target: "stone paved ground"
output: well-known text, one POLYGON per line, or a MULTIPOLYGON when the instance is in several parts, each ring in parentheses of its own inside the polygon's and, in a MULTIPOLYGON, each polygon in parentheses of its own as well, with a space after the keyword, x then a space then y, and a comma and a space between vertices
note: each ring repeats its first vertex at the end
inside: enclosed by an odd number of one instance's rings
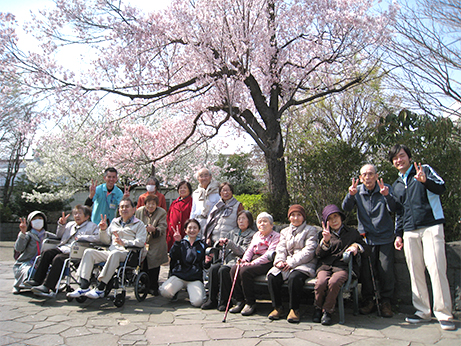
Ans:
MULTIPOLYGON (((12 282, 12 251, 10 246, 0 243, 0 339, 0 345, 29 345, 46 346, 67 345, 72 346, 151 345, 226 346, 230 345, 247 346, 262 346, 277 345, 281 346, 316 345, 334 346, 345 345, 363 346, 374 345, 412 346, 433 345, 445 346, 452 345, 461 345, 461 330, 451 331, 442 331, 435 320, 431 323, 415 326, 403 322, 405 316, 400 313, 389 319, 380 318, 375 315, 365 316, 353 316, 350 307, 346 307, 346 325, 337 324, 338 316, 334 317, 335 325, 327 327, 311 322, 312 306, 303 306, 304 313, 302 322, 297 325, 289 324, 284 320, 270 322, 266 317, 271 308, 267 301, 258 304, 258 313, 250 317, 229 314, 226 323, 222 323, 223 313, 216 311, 204 311, 191 307, 186 298, 186 293, 182 291, 177 302, 172 303, 163 298, 149 296, 142 304, 136 301, 132 289, 128 289, 126 304, 121 308, 116 308, 111 301, 104 299, 79 304, 75 301, 68 303, 63 292, 54 300, 37 299, 30 293, 15 295, 11 294, 12 282)), ((166 273, 166 268, 162 268, 162 278, 166 273)))

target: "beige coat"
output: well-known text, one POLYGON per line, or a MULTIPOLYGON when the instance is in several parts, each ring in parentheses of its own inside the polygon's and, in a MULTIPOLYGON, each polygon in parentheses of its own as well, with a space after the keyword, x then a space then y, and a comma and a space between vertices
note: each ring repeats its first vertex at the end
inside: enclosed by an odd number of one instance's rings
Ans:
MULTIPOLYGON (((281 272, 285 281, 288 277, 289 273, 294 270, 298 270, 306 274, 310 277, 314 277, 315 273, 317 260, 315 255, 315 251, 318 244, 318 228, 304 223, 297 228, 296 228, 291 225, 280 232, 280 239, 276 249, 276 255, 274 261, 274 265, 280 261, 286 261, 288 265, 292 268, 289 272, 281 272)), ((268 274, 277 275, 282 271, 274 266, 269 270, 268 274)))
POLYGON ((153 214, 151 216, 147 215, 147 211, 144 206, 136 210, 136 217, 143 221, 147 225, 151 225, 157 228, 155 233, 148 233, 146 243, 148 245, 149 249, 147 253, 147 259, 148 269, 156 268, 165 263, 168 262, 166 235, 167 224, 166 219, 167 212, 162 207, 157 207, 153 214))

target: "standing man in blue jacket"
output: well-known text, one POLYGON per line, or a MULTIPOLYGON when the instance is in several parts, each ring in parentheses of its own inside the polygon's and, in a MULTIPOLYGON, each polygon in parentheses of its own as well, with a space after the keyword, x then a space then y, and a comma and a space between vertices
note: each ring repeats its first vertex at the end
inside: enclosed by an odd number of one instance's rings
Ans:
POLYGON ((92 179, 89 191, 89 196, 85 202, 85 205, 92 207, 92 214, 91 221, 98 225, 101 220, 101 215, 106 215, 108 223, 116 217, 116 212, 120 202, 124 197, 129 198, 130 196, 129 191, 125 187, 125 193, 115 185, 118 179, 117 171, 114 167, 109 167, 104 172, 104 182, 106 183, 96 186, 92 179))
POLYGON ((357 205, 358 231, 366 236, 366 240, 372 251, 370 256, 362 265, 361 274, 363 305, 359 313, 368 314, 374 311, 376 302, 373 301, 373 286, 371 270, 379 281, 380 309, 381 317, 392 317, 391 301, 394 291, 394 221, 391 214, 397 210, 398 203, 392 192, 392 188, 379 179, 376 167, 371 164, 366 164, 361 168, 359 177, 362 184, 358 186, 358 180, 354 179, 342 204, 343 210, 349 212, 357 205), (371 268, 368 262, 371 261, 371 268))
POLYGON ((389 160, 399 172, 399 176, 393 185, 395 195, 403 206, 402 210, 397 213, 396 220, 396 237, 394 245, 397 250, 404 248, 405 256, 411 279, 413 305, 417 310, 414 315, 406 317, 406 321, 410 323, 419 323, 431 320, 431 309, 425 274, 427 268, 431 280, 433 295, 433 312, 443 330, 452 330, 456 328, 453 321, 450 289, 446 273, 447 269, 445 250, 444 229, 443 224, 445 220, 440 199, 440 195, 445 191, 445 184, 441 177, 428 165, 411 164, 411 153, 408 147, 399 144, 392 147, 388 155, 389 160))

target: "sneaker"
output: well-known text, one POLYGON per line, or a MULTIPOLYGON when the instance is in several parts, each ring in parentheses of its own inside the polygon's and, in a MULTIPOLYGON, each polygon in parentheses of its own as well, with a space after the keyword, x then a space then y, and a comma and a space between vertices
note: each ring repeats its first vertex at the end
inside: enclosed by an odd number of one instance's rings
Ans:
POLYGON ((359 310, 360 314, 365 315, 367 315, 375 311, 376 307, 376 306, 373 300, 368 300, 359 310))
POLYGON ((50 291, 50 289, 44 285, 38 285, 40 286, 36 286, 32 287, 31 291, 35 294, 39 293, 37 294, 43 293, 48 294, 50 291))
POLYGON ((456 328, 456 327, 455 323, 451 320, 440 320, 439 323, 443 331, 444 330, 455 330, 456 328))
POLYGON ((427 322, 431 321, 431 318, 427 319, 425 319, 417 315, 410 315, 412 316, 407 316, 405 319, 406 322, 414 324, 425 322, 427 322))
POLYGON ((321 319, 321 324, 324 325, 331 325, 332 323, 332 317, 331 313, 329 313, 325 311, 321 319))
POLYGON ((88 292, 90 291, 90 288, 85 289, 81 289, 81 288, 71 292, 67 293, 67 295, 66 296, 70 298, 77 298, 83 296, 88 292))
POLYGON ((105 290, 99 290, 96 288, 93 289, 85 293, 84 295, 89 298, 94 299, 103 298, 105 294, 105 290))
POLYGON ((277 307, 279 308, 274 308, 274 309, 268 316, 269 319, 272 320, 278 320, 283 317, 284 314, 283 307, 277 307))
POLYGON ((255 304, 249 305, 251 304, 246 304, 242 310, 241 313, 242 316, 249 316, 253 314, 256 310, 256 306, 255 304))
POLYGON ((216 309, 217 307, 217 302, 215 301, 210 300, 206 301, 203 305, 202 303, 201 309, 205 310, 216 309))
POLYGON ((229 310, 230 313, 240 313, 244 307, 245 305, 245 303, 243 302, 237 302, 237 303, 234 307, 229 310))
POLYGON ((23 283, 24 287, 26 287, 30 288, 36 286, 40 286, 41 284, 36 281, 32 279, 30 280, 24 281, 23 283))
POLYGON ((300 318, 301 316, 299 310, 297 310, 291 309, 287 318, 287 321, 290 323, 298 323, 300 322, 300 318))
POLYGON ((314 323, 321 323, 322 314, 322 310, 321 309, 315 308, 315 309, 312 320, 313 320, 314 323))
POLYGON ((390 302, 386 301, 381 304, 380 305, 380 312, 382 317, 389 318, 393 317, 393 313, 392 308, 390 302))

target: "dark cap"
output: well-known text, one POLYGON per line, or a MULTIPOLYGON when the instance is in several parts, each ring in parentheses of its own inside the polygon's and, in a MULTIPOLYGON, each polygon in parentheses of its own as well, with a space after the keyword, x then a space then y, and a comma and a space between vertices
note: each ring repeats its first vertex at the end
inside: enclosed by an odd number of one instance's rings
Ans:
POLYGON ((291 213, 296 212, 300 212, 303 217, 305 221, 306 219, 306 214, 305 210, 302 205, 297 204, 290 206, 290 207, 288 211, 288 218, 290 217, 291 213))
POLYGON ((328 218, 331 214, 336 213, 340 214, 340 215, 343 221, 345 219, 345 215, 344 214, 336 205, 332 204, 330 205, 328 205, 323 209, 322 214, 322 218, 325 223, 326 223, 328 218))

